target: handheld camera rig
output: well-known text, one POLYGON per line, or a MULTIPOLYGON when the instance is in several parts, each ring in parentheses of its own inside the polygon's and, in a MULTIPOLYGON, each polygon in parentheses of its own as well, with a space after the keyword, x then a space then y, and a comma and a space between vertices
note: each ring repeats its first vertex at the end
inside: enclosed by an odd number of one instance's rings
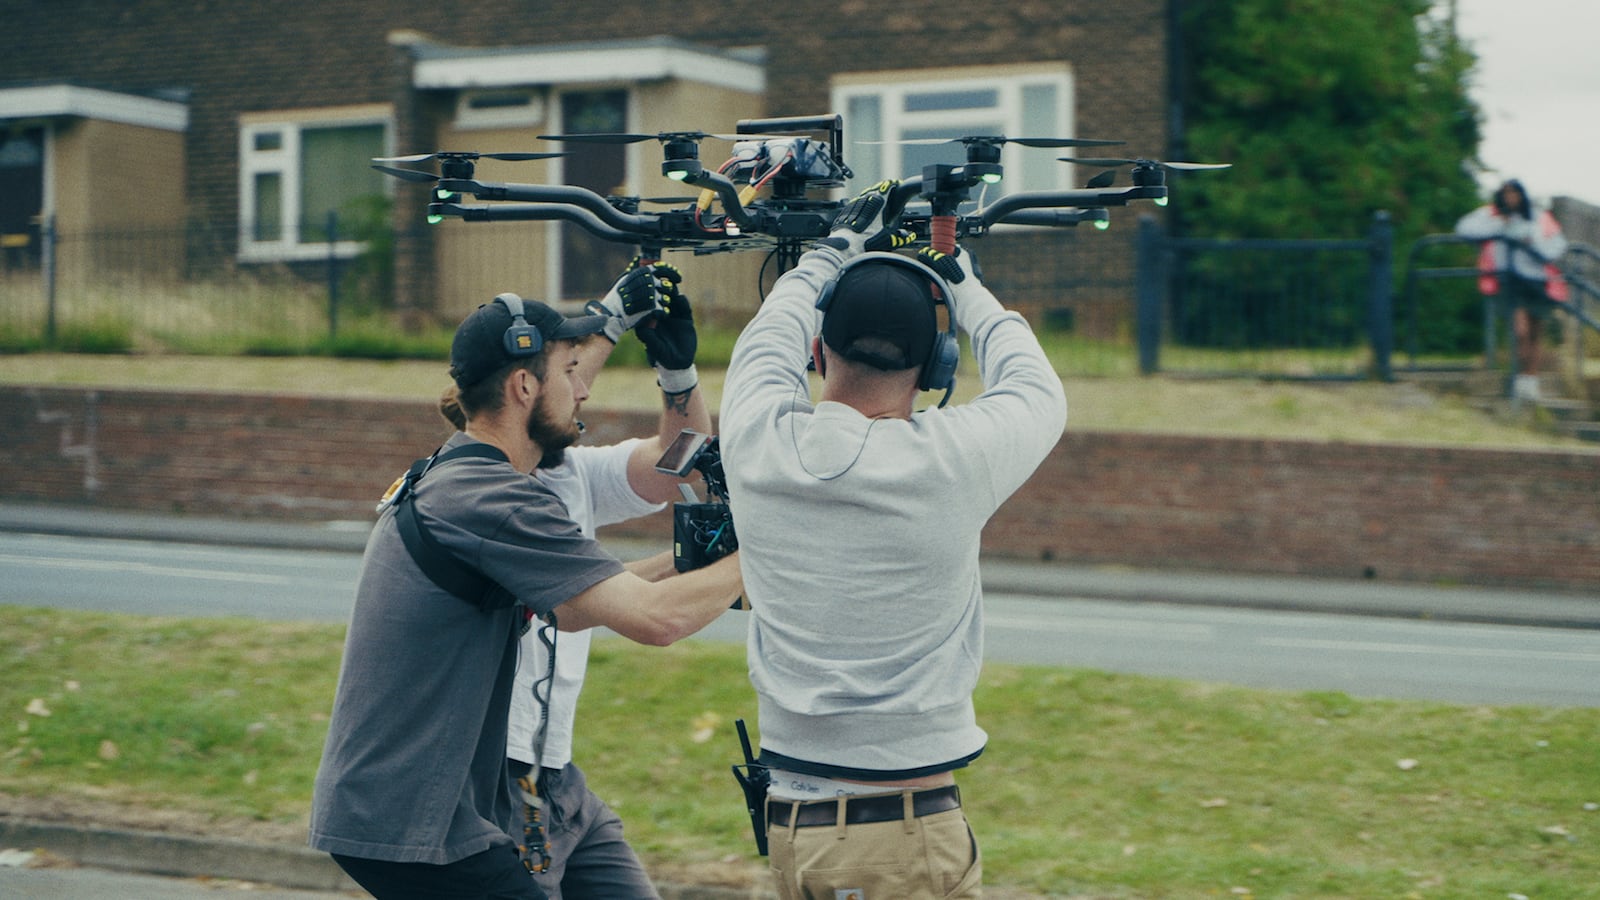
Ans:
POLYGON ((692 470, 699 471, 705 482, 708 499, 701 502, 688 485, 680 485, 686 500, 673 504, 674 542, 674 564, 677 571, 684 572, 700 568, 738 550, 717 436, 684 429, 655 464, 657 471, 683 478, 692 470))

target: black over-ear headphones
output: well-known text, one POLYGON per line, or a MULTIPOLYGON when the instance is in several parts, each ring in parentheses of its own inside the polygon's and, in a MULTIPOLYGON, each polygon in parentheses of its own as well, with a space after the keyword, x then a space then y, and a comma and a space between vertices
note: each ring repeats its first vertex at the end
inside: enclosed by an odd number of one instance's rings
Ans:
POLYGON ((524 358, 538 354, 542 349, 544 341, 542 333, 535 327, 528 324, 525 317, 522 297, 513 293, 503 293, 494 298, 511 314, 512 322, 503 335, 504 350, 510 358, 524 358))
POLYGON ((936 289, 935 305, 942 303, 947 309, 947 328, 935 335, 929 356, 920 371, 918 387, 927 391, 944 390, 945 394, 939 405, 944 406, 953 390, 956 371, 959 361, 959 340, 957 335, 953 293, 947 281, 931 268, 917 260, 890 252, 875 251, 863 253, 846 262, 823 288, 815 304, 818 309, 826 312, 840 281, 854 267, 870 263, 881 263, 901 266, 928 280, 936 289))

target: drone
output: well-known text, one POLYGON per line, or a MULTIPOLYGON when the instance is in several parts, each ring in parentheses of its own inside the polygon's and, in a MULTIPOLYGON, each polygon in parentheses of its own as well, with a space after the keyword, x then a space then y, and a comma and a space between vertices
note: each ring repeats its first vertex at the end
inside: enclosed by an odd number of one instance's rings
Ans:
MULTIPOLYGON (((817 194, 844 186, 854 174, 844 160, 843 116, 829 115, 739 120, 733 134, 686 131, 539 135, 539 139, 568 144, 627 144, 657 141, 662 147, 661 173, 667 179, 698 190, 697 196, 670 198, 608 197, 585 188, 563 185, 485 182, 475 178, 474 162, 479 159, 524 160, 560 157, 572 152, 522 153, 441 152, 373 159, 374 168, 393 177, 434 186, 427 210, 430 224, 454 217, 467 221, 567 221, 606 241, 636 245, 642 258, 655 259, 668 249, 704 254, 765 248, 776 256, 780 270, 791 268, 808 244, 826 236, 844 201, 817 194), (724 162, 711 167, 701 160, 701 143, 712 139, 733 144, 724 162), (440 161, 439 173, 394 166, 435 160, 440 161), (641 211, 642 203, 665 204, 668 209, 641 211)), ((1068 227, 1089 221, 1102 230, 1110 223, 1108 209, 1144 199, 1165 205, 1165 169, 1224 168, 1227 164, 1171 163, 1139 159, 1060 158, 1065 161, 1108 168, 1079 190, 1014 192, 965 215, 958 211, 976 189, 1002 180, 1001 149, 1007 142, 1036 149, 1121 145, 1117 140, 1009 136, 996 134, 900 141, 907 144, 951 143, 964 146, 965 164, 932 164, 891 188, 882 217, 886 225, 916 234, 915 241, 949 253, 958 240, 982 236, 998 226, 1068 227), (1116 187, 1115 169, 1132 165, 1132 185, 1116 187)))

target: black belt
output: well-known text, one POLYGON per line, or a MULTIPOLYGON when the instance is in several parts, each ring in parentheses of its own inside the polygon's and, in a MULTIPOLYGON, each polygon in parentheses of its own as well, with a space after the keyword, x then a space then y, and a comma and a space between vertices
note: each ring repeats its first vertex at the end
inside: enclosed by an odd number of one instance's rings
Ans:
MULTIPOLYGON (((768 819, 771 826, 789 827, 791 810, 797 810, 796 827, 836 825, 838 821, 838 799, 800 801, 772 798, 768 802, 768 819)), ((900 820, 904 815, 904 802, 901 794, 845 798, 844 824, 860 824, 900 820)), ((913 816, 922 817, 961 808, 958 786, 949 785, 920 791, 913 794, 913 816)))

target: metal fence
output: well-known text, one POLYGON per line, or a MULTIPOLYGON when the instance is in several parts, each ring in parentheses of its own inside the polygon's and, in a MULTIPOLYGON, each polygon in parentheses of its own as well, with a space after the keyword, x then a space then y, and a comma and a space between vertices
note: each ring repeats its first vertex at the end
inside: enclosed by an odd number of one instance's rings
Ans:
POLYGON ((1344 240, 1235 240, 1180 238, 1164 235, 1153 218, 1142 220, 1139 244, 1137 317, 1140 370, 1146 373, 1322 379, 1389 378, 1393 335, 1391 312, 1394 229, 1385 214, 1379 213, 1364 238, 1344 240))
POLYGON ((232 233, 203 227, 58 232, 47 222, 40 228, 37 245, 0 258, 0 335, 10 347, 64 347, 93 350, 177 350, 193 352, 307 352, 375 310, 375 303, 360 297, 361 262, 330 253, 326 258, 291 264, 240 264, 235 260, 232 233))
MULTIPOLYGON (((1136 240, 1062 228, 1039 234, 990 236, 974 244, 995 294, 1032 320, 1062 375, 1166 374, 1321 379, 1389 378, 1398 325, 1404 366, 1462 362, 1495 326, 1475 305, 1463 320, 1461 290, 1471 290, 1459 252, 1448 240, 1425 239, 1409 252, 1405 286, 1395 307, 1393 230, 1381 214, 1362 238, 1331 240, 1207 240, 1166 236, 1154 218, 1141 219, 1136 240), (1435 278, 1418 254, 1444 253, 1446 271, 1435 278)), ((56 234, 45 226, 37 253, 13 248, 0 258, 0 346, 231 352, 325 352, 334 338, 400 330, 400 318, 387 295, 395 256, 426 266, 444 249, 452 271, 431 273, 438 292, 464 310, 484 291, 514 290, 541 297, 535 249, 548 243, 534 232, 458 224, 457 229, 386 237, 371 254, 353 259, 333 254, 290 264, 243 264, 237 260, 231 228, 207 228, 56 234)), ((671 258, 692 273, 697 313, 730 332, 750 317, 776 273, 754 253, 671 258)), ((1579 282, 1600 283, 1600 258, 1581 246, 1567 263, 1579 282)), ((1600 298, 1591 288, 1575 291, 1593 315, 1600 298)))
MULTIPOLYGON (((1410 372, 1487 370, 1505 373, 1508 393, 1517 364, 1510 317, 1513 307, 1480 292, 1477 250, 1483 241, 1447 233, 1420 237, 1409 250, 1397 304, 1399 369, 1410 372)), ((1575 385, 1587 378, 1587 360, 1600 344, 1600 250, 1574 242, 1561 259, 1550 261, 1559 268, 1571 288, 1568 302, 1551 306, 1554 322, 1564 344, 1560 370, 1575 385)), ((1529 245, 1507 240, 1515 248, 1538 255, 1529 245)))

